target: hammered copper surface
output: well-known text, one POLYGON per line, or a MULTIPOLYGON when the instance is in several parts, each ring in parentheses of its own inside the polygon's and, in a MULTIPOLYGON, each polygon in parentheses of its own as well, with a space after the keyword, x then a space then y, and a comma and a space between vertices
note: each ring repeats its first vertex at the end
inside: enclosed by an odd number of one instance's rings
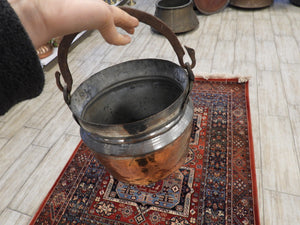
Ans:
POLYGON ((131 184, 140 185, 147 185, 155 182, 165 178, 178 169, 183 165, 187 155, 188 151, 190 137, 192 126, 192 121, 182 135, 173 142, 161 149, 157 151, 146 154, 142 156, 124 157, 111 156, 98 153, 94 153, 96 157, 112 175, 115 178, 120 181, 131 184))

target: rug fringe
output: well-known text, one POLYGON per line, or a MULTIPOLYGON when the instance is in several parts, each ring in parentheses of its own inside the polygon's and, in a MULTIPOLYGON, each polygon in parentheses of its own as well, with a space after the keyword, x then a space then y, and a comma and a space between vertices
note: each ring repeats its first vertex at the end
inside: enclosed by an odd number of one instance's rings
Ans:
POLYGON ((245 83, 249 81, 252 77, 250 76, 238 75, 222 74, 202 74, 198 75, 195 75, 195 77, 202 78, 207 80, 212 79, 238 79, 238 83, 245 83))

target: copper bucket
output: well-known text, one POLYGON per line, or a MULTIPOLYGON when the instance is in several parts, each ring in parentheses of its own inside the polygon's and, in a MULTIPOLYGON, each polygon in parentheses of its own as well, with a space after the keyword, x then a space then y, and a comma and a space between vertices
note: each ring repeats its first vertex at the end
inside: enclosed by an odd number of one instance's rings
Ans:
POLYGON ((267 7, 273 4, 273 0, 231 0, 230 3, 232 6, 236 6, 237 7, 249 9, 262 8, 267 7))
POLYGON ((81 127, 80 131, 82 139, 89 148, 94 151, 96 157, 116 179, 131 184, 143 185, 152 183, 164 178, 179 168, 184 162, 187 154, 192 126, 193 106, 189 96, 194 78, 191 68, 195 66, 194 50, 186 47, 193 63, 183 63, 183 57, 185 53, 176 36, 166 24, 152 15, 130 8, 121 8, 144 23, 148 24, 165 36, 170 42, 177 55, 180 65, 162 59, 141 59, 124 62, 107 68, 93 75, 81 84, 71 95, 72 83, 72 77, 68 68, 67 59, 68 50, 76 34, 69 35, 64 37, 58 49, 58 61, 61 73, 56 71, 57 86, 63 91, 65 101, 72 112, 75 119, 81 127), (61 74, 66 84, 62 86, 60 80, 61 74))

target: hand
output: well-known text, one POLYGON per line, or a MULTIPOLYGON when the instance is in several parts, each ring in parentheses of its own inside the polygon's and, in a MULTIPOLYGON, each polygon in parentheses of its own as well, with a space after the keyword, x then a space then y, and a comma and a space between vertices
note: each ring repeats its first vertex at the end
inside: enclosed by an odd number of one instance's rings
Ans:
POLYGON ((118 32, 116 27, 120 27, 128 33, 133 34, 135 29, 138 25, 138 20, 117 7, 109 5, 102 0, 8 0, 11 5, 19 17, 34 45, 37 48, 45 43, 54 37, 87 30, 98 29, 103 37, 108 43, 116 45, 123 45, 128 44, 131 40, 130 36, 118 32))

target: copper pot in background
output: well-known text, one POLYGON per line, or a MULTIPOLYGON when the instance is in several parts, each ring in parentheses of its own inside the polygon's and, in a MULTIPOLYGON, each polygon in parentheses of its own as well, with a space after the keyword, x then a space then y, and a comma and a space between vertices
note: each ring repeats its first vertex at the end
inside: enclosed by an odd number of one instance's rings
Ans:
POLYGON ((227 7, 228 3, 229 5, 229 0, 194 0, 194 3, 199 12, 200 12, 203 14, 208 15, 216 13, 222 10, 227 7))
POLYGON ((234 6, 242 8, 249 9, 262 8, 270 6, 273 4, 273 0, 231 0, 230 3, 233 7, 234 6))
POLYGON ((191 0, 160 0, 156 2, 156 6, 155 15, 157 17, 167 24, 171 29, 174 33, 182 33, 190 31, 194 29, 198 26, 199 22, 193 8, 193 1, 191 0))

